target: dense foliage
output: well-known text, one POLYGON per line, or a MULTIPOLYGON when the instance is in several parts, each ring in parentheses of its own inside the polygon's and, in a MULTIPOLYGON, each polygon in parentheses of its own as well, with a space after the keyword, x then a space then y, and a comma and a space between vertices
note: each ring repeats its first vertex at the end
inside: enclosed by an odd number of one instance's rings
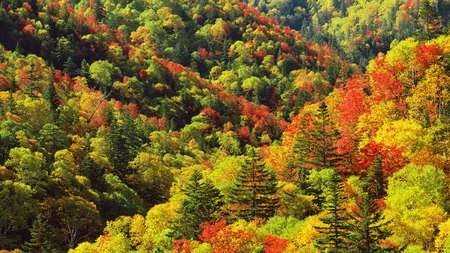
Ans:
POLYGON ((4 0, 0 7, 0 252, 385 252, 450 252, 450 229, 448 176, 450 172, 450 37, 443 23, 448 19, 448 2, 423 0, 397 1, 277 1, 199 0, 195 1, 155 0, 4 0))

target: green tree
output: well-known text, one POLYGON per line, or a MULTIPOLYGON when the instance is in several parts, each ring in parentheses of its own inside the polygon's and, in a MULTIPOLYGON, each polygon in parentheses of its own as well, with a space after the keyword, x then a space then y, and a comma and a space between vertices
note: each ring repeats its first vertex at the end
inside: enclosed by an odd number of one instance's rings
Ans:
POLYGON ((206 222, 215 223, 221 218, 218 215, 222 209, 223 202, 220 191, 214 187, 211 180, 207 179, 204 180, 202 174, 197 170, 195 170, 189 180, 189 182, 184 189, 182 189, 187 198, 183 200, 180 207, 177 211, 181 216, 173 222, 171 228, 172 232, 171 237, 178 239, 197 239, 197 235, 202 234, 202 228, 198 225, 205 225, 206 222))
POLYGON ((344 155, 336 153, 337 148, 335 145, 340 135, 330 118, 326 104, 322 102, 316 115, 316 119, 314 122, 314 127, 311 134, 312 149, 311 152, 311 162, 317 169, 332 168, 337 168, 341 163, 344 157, 344 155))
POLYGON ((247 160, 247 165, 238 172, 237 181, 229 196, 230 211, 238 218, 244 219, 250 221, 256 218, 260 218, 267 219, 271 217, 275 214, 275 210, 279 207, 279 198, 277 195, 277 182, 273 174, 267 170, 253 146, 249 148, 247 160))
POLYGON ((122 177, 128 174, 128 170, 129 164, 137 155, 142 144, 144 139, 138 130, 134 121, 131 114, 126 113, 119 118, 121 119, 111 118, 110 131, 107 136, 109 147, 107 154, 108 159, 114 168, 113 170, 114 174, 122 177))
POLYGON ((30 230, 31 237, 30 241, 24 243, 22 248, 24 253, 56 253, 57 251, 51 241, 54 236, 47 221, 42 213, 39 213, 37 217, 34 221, 31 229, 30 230))
POLYGON ((0 183, 0 248, 5 249, 12 249, 19 246, 21 238, 11 238, 10 235, 14 232, 20 231, 21 233, 25 232, 23 230, 29 228, 28 220, 35 215, 37 208, 37 201, 33 197, 33 191, 31 187, 20 182, 14 182, 7 180, 0 183))
POLYGON ((328 184, 328 191, 329 193, 324 205, 325 210, 329 217, 321 218, 322 222, 328 226, 324 227, 315 227, 320 233, 325 234, 325 236, 316 240, 316 247, 322 252, 327 252, 334 253, 343 252, 348 250, 348 244, 346 240, 348 236, 346 224, 348 219, 344 214, 344 208, 342 208, 342 201, 343 203, 342 192, 343 186, 341 177, 335 170, 328 184))
POLYGON ((418 15, 418 19, 415 21, 420 25, 420 29, 415 31, 414 34, 419 40, 430 40, 439 36, 443 34, 443 27, 437 13, 431 4, 429 0, 424 0, 419 10, 418 15))
POLYGON ((357 207, 352 210, 348 215, 349 219, 347 222, 346 227, 349 232, 348 236, 349 252, 353 252, 357 253, 362 252, 369 253, 388 252, 395 249, 388 250, 387 248, 380 246, 380 242, 384 240, 392 234, 386 228, 387 222, 383 219, 381 209, 381 200, 383 187, 380 189, 383 185, 382 177, 380 183, 378 172, 381 172, 381 159, 377 158, 369 169, 368 174, 363 179, 361 187, 362 193, 356 200, 357 207))

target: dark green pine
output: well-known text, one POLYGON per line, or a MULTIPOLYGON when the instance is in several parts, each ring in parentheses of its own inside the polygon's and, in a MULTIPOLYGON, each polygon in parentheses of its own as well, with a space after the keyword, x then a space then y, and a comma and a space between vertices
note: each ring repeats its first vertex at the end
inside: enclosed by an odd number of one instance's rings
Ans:
POLYGON ((430 40, 436 38, 440 35, 444 34, 443 27, 437 13, 431 4, 429 0, 424 0, 419 10, 418 14, 418 18, 416 21, 421 27, 420 29, 415 31, 414 34, 418 40, 430 40))
POLYGON ((30 241, 24 243, 22 249, 24 253, 51 253, 56 252, 55 247, 51 243, 51 239, 56 236, 51 232, 50 227, 44 217, 42 213, 39 213, 36 219, 33 223, 31 230, 30 228, 31 237, 30 241))
POLYGON ((349 232, 348 236, 349 252, 359 253, 360 252, 374 253, 385 252, 393 252, 394 249, 388 249, 379 245, 381 241, 382 241, 392 234, 384 228, 389 222, 384 221, 381 212, 380 207, 377 203, 378 200, 383 197, 383 190, 379 186, 383 186, 383 182, 380 183, 379 176, 377 172, 381 170, 381 159, 377 158, 369 169, 368 174, 363 179, 363 189, 364 193, 357 199, 356 203, 358 208, 350 213, 348 213, 349 220, 347 222, 347 228, 349 232))
POLYGON ((122 177, 129 173, 128 169, 129 162, 133 160, 136 156, 140 148, 143 143, 142 135, 138 129, 130 113, 126 113, 121 116, 120 120, 114 119, 116 118, 111 119, 110 131, 107 136, 107 139, 109 143, 109 149, 107 155, 110 162, 114 168, 114 174, 122 177))
POLYGON ((326 104, 322 102, 319 107, 318 113, 316 115, 317 120, 312 124, 314 124, 314 128, 311 134, 312 141, 314 146, 311 153, 312 158, 312 162, 316 167, 318 169, 333 168, 337 168, 343 160, 343 156, 337 153, 337 149, 335 145, 339 138, 340 134, 336 129, 331 121, 326 104))
POLYGON ((173 222, 171 228, 172 232, 170 236, 175 239, 183 239, 181 238, 197 240, 197 235, 201 234, 202 232, 200 225, 205 225, 207 222, 212 223, 219 221, 219 214, 222 209, 223 203, 221 194, 219 190, 213 186, 212 182, 208 179, 204 180, 202 175, 199 171, 195 170, 192 176, 190 177, 189 182, 184 189, 181 189, 187 197, 186 199, 182 201, 181 206, 177 211, 181 216, 173 222))
POLYGON ((332 176, 330 181, 328 184, 330 195, 324 206, 329 217, 319 219, 328 226, 322 227, 315 227, 320 233, 325 234, 325 236, 316 240, 316 247, 322 252, 327 252, 331 253, 344 252, 348 251, 348 244, 345 238, 348 238, 347 229, 347 222, 348 218, 344 215, 344 208, 341 207, 342 199, 341 193, 343 187, 342 180, 338 173, 335 171, 332 176))
POLYGON ((250 221, 256 218, 268 219, 274 215, 276 210, 279 206, 279 198, 277 195, 277 183, 274 175, 267 170, 261 162, 259 158, 254 151, 249 154, 249 161, 247 165, 239 171, 235 185, 232 189, 229 198, 230 210, 236 218, 243 219, 250 221))

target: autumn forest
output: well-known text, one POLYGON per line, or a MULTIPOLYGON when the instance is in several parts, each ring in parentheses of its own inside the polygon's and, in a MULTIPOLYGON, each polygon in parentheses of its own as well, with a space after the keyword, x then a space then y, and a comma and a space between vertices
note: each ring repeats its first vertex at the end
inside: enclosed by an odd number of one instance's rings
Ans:
POLYGON ((450 0, 442 0, 216 0, 1 0, 0 5, 0 252, 29 253, 165 252, 270 253, 292 252, 313 253, 450 252, 450 26, 450 0))

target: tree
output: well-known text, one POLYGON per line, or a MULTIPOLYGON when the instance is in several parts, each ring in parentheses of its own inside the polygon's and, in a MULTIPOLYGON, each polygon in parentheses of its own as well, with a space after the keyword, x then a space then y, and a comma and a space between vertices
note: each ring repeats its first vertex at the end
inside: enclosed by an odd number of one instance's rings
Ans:
POLYGON ((380 243, 392 234, 386 228, 388 222, 384 221, 381 210, 383 203, 381 198, 384 197, 381 159, 377 158, 369 169, 366 175, 362 178, 363 181, 361 187, 362 192, 360 196, 357 196, 356 203, 356 207, 352 209, 348 215, 349 219, 346 223, 346 227, 349 232, 347 239, 349 247, 349 252, 353 252, 357 253, 362 252, 368 253, 385 252, 389 251, 381 245, 380 247, 380 243))
POLYGON ((33 191, 31 187, 20 182, 12 182, 11 180, 0 182, 0 210, 2 210, 0 213, 0 248, 4 248, 6 249, 11 248, 18 244, 17 237, 15 240, 9 237, 11 232, 18 231, 29 228, 28 220, 35 215, 35 211, 37 210, 37 201, 33 197, 33 191))
POLYGON ((318 111, 316 115, 316 119, 313 123, 314 127, 312 130, 311 136, 312 148, 310 156, 311 156, 311 162, 317 169, 332 168, 337 168, 340 166, 344 156, 343 154, 338 154, 336 145, 335 145, 337 141, 340 136, 340 134, 334 126, 333 122, 331 122, 330 118, 326 104, 322 102, 319 107, 318 111))
POLYGON ((441 24, 440 18, 438 17, 437 13, 431 4, 429 0, 424 0, 419 10, 418 15, 418 19, 415 21, 421 26, 420 30, 415 31, 414 34, 419 40, 430 40, 437 37, 443 33, 443 27, 441 24))
POLYGON ((319 219, 328 226, 324 227, 315 227, 320 233, 325 234, 325 236, 316 240, 316 247, 322 252, 338 253, 339 252, 347 251, 349 247, 346 240, 348 236, 346 225, 348 218, 343 214, 344 210, 342 207, 342 191, 343 187, 342 180, 335 169, 328 184, 328 188, 329 194, 324 205, 326 213, 330 215, 329 217, 319 219))
POLYGON ((109 144, 109 149, 107 153, 108 159, 114 168, 114 174, 122 177, 128 173, 129 162, 131 162, 136 156, 142 144, 143 139, 142 136, 138 130, 134 121, 132 117, 129 113, 125 113, 121 119, 112 118, 110 125, 111 130, 107 135, 107 140, 109 144))
POLYGON ((277 190, 277 183, 273 174, 269 172, 261 161, 254 148, 250 148, 247 160, 247 165, 240 170, 237 176, 237 181, 229 196, 230 209, 236 218, 244 219, 250 221, 256 218, 261 218, 266 219, 273 216, 277 207, 279 207, 279 197, 276 196, 277 190))
POLYGON ((51 238, 54 236, 47 221, 42 213, 39 213, 34 221, 31 230, 30 228, 31 237, 30 241, 24 243, 22 248, 24 253, 56 253, 57 251, 54 246, 51 242, 51 238))
POLYGON ((223 203, 220 191, 214 187, 211 180, 207 179, 203 180, 203 176, 198 170, 194 170, 189 182, 184 189, 181 189, 187 197, 181 204, 181 206, 177 211, 181 216, 174 221, 171 228, 173 232, 171 236, 176 239, 197 239, 196 236, 201 234, 202 230, 199 225, 205 225, 207 222, 214 223, 219 221, 219 214, 222 208, 223 203))

